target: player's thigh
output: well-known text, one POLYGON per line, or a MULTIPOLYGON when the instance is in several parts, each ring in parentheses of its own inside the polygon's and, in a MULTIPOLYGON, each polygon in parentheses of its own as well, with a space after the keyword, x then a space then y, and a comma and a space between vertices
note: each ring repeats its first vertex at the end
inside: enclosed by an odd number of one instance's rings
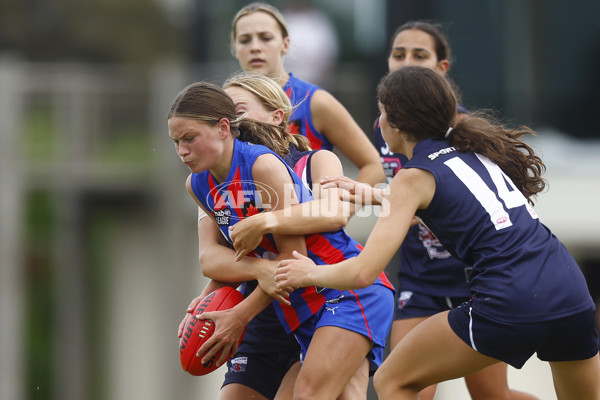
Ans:
POLYGON ((598 354, 595 356, 586 360, 576 361, 572 361, 550 362, 555 389, 559 400, 574 399, 581 399, 600 400, 600 360, 598 354))
POLYGON ((408 334, 411 330, 428 317, 417 317, 413 318, 401 319, 394 320, 392 326, 391 330, 390 339, 391 348, 394 348, 400 340, 408 334))
POLYGON ((268 399, 255 390, 247 386, 237 383, 232 383, 223 387, 219 393, 218 400, 268 400, 268 399))
POLYGON ((365 336, 349 330, 333 326, 323 326, 316 330, 309 346, 296 383, 296 393, 301 392, 308 398, 334 398, 338 396, 365 359, 373 344, 365 336))
POLYGON ((290 368, 282 380, 279 388, 275 396, 274 400, 291 400, 293 397, 294 386, 301 367, 300 361, 298 361, 290 368))
POLYGON ((375 385, 396 385, 400 387, 410 387, 419 390, 436 383, 465 376, 498 362, 498 360, 483 355, 474 350, 457 336, 450 327, 447 318, 448 312, 443 312, 428 318, 412 329, 395 347, 375 374, 375 385))

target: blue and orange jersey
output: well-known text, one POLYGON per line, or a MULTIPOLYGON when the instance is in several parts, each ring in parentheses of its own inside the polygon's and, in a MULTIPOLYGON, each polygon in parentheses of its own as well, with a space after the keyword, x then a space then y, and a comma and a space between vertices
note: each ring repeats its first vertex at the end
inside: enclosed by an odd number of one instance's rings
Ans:
POLYGON ((288 129, 293 134, 299 134, 305 136, 309 141, 312 149, 321 149, 332 150, 334 145, 321 133, 316 129, 313 123, 310 107, 311 100, 314 93, 321 88, 316 85, 300 80, 290 73, 289 78, 283 89, 289 98, 294 108, 289 120, 288 129))
MULTIPOLYGON (((231 243, 229 227, 241 220, 264 210, 259 193, 262 184, 253 180, 252 169, 257 158, 264 154, 272 154, 279 158, 288 170, 293 181, 296 194, 300 202, 311 201, 312 197, 308 189, 294 172, 272 151, 264 146, 251 144, 235 139, 231 168, 225 182, 217 182, 209 171, 204 171, 198 174, 192 174, 192 189, 198 199, 213 216, 225 238, 231 243)), ((294 331, 300 324, 320 310, 326 301, 338 297, 341 291, 327 288, 308 287, 295 290, 290 296, 291 307, 274 301, 275 309, 281 322, 288 333, 294 331)), ((307 255, 317 264, 329 264, 336 263, 357 255, 363 247, 342 230, 306 235, 307 255)), ((273 259, 277 257, 278 251, 274 240, 271 234, 267 234, 256 249, 249 255, 262 258, 273 259)), ((383 273, 376 283, 394 289, 383 273)), ((271 198, 271 202, 278 201, 271 198)))

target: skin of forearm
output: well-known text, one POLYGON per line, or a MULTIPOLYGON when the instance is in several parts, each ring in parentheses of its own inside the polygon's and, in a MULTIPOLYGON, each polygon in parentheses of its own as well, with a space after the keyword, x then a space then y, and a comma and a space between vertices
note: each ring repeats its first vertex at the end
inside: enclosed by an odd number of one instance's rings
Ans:
POLYGON ((363 288, 373 284, 378 275, 373 273, 365 268, 361 255, 333 265, 317 266, 313 271, 310 277, 313 284, 316 286, 326 287, 334 289, 346 289, 350 290, 363 288))
POLYGON ((220 248, 214 247, 201 251, 199 256, 202 273, 209 278, 220 281, 227 282, 241 282, 255 280, 263 268, 274 268, 277 262, 269 260, 252 257, 245 257, 236 263, 235 258, 235 252, 227 247, 219 246, 220 248))
POLYGON ((349 204, 334 199, 330 197, 325 197, 320 199, 298 204, 284 209, 269 213, 265 213, 262 223, 262 228, 264 233, 269 232, 277 234, 290 235, 302 235, 311 234, 317 232, 328 232, 337 230, 342 228, 346 225, 351 214, 349 204))
POLYGON ((373 186, 377 184, 385 181, 385 174, 382 167, 379 161, 375 164, 368 164, 361 167, 357 175, 356 179, 357 181, 369 184, 373 186))
POLYGON ((236 311, 239 311, 240 319, 244 325, 250 322, 251 319, 253 318, 266 308, 274 299, 257 287, 247 298, 236 306, 235 305, 236 311))

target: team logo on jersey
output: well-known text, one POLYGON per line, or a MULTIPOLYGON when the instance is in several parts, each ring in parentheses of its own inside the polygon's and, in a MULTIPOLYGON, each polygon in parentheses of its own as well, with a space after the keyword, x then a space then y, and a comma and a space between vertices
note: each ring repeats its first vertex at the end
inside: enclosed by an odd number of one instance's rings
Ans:
POLYGON ((297 119, 295 120, 290 120, 288 123, 288 131, 292 134, 301 134, 302 130, 302 123, 301 119, 297 119))
POLYGON ((432 259, 445 259, 450 257, 450 253, 444 248, 438 238, 426 227, 423 224, 419 224, 419 233, 418 235, 419 239, 425 248, 431 260, 432 259))
POLYGON ((235 180, 216 185, 210 185, 211 189, 206 196, 206 204, 210 207, 212 203, 212 211, 215 216, 223 217, 222 222, 218 225, 229 225, 229 218, 241 218, 257 214, 266 208, 273 208, 277 206, 278 202, 277 197, 271 195, 273 192, 270 187, 259 182, 248 180, 235 180), (225 209, 234 210, 237 215, 231 215, 233 213, 223 214, 225 209))
POLYGON ((388 180, 389 183, 391 180, 401 168, 401 164, 400 162, 397 158, 391 157, 381 157, 382 165, 386 176, 388 180))
MULTIPOLYGON (((253 199, 241 205, 238 216, 232 216, 236 219, 241 219, 241 217, 249 217, 257 214, 263 211, 263 209, 256 207, 254 199, 253 199)), ((216 210, 212 211, 213 214, 216 221, 219 226, 231 226, 232 211, 228 208, 222 208, 224 209, 216 210)))
POLYGON ((411 297, 412 297, 413 293, 412 291, 403 291, 399 293, 397 308, 400 309, 404 308, 411 297))
POLYGON ((230 224, 231 210, 224 208, 226 209, 216 210, 212 211, 212 212, 214 216, 215 220, 219 226, 229 226, 230 224))
POLYGON ((240 357, 233 358, 230 360, 230 364, 229 368, 230 372, 243 372, 246 370, 246 366, 248 361, 248 358, 244 356, 240 356, 240 357))
POLYGON ((249 217, 253 215, 255 215, 263 211, 264 209, 256 207, 254 198, 248 202, 244 203, 241 210, 244 217, 249 217))
MULTIPOLYGON (((345 298, 345 296, 343 294, 339 296, 339 297, 327 300, 326 303, 327 304, 337 304, 345 298)), ((321 290, 323 289, 322 287, 321 290)))

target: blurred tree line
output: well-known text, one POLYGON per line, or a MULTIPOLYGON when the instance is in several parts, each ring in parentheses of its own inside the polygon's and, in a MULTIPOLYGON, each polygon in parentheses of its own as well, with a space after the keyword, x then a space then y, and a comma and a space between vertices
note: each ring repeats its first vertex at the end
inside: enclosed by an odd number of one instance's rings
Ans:
POLYGON ((181 56, 185 51, 181 40, 182 28, 171 21, 163 5, 157 1, 141 0, 58 0, 54 1, 42 0, 0 0, 0 53, 9 54, 18 58, 31 61, 77 61, 107 63, 148 63, 171 56, 181 56))

